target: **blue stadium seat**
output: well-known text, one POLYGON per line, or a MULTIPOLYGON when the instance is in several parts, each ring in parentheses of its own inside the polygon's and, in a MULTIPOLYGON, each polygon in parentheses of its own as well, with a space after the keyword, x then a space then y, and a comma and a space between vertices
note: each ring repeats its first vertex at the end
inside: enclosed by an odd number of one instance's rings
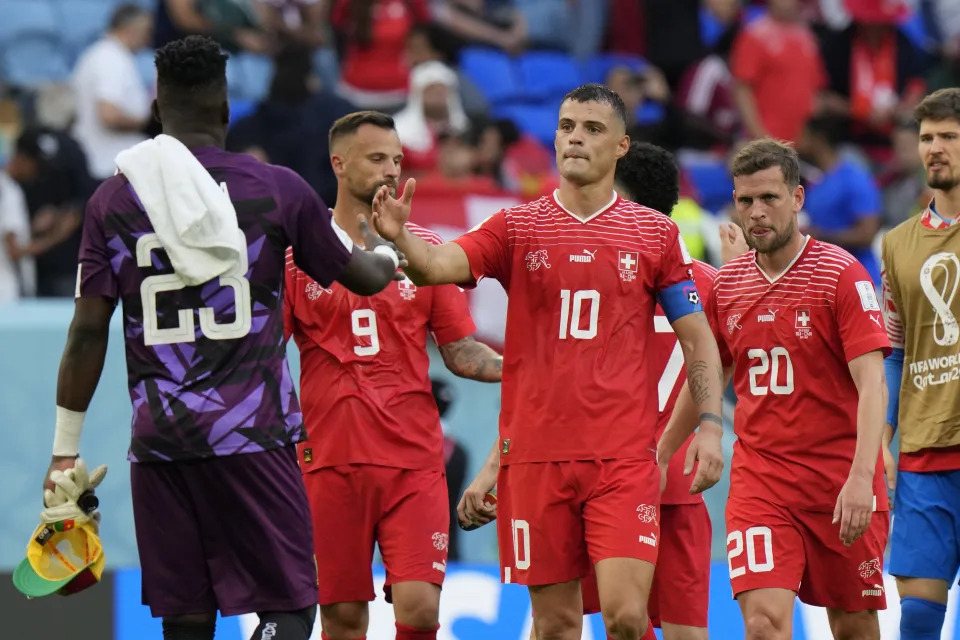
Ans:
POLYGON ((108 23, 114 10, 114 4, 103 0, 57 0, 56 5, 60 20, 60 32, 61 38, 71 50, 73 55, 78 56, 89 45, 98 39, 107 29, 108 23))
POLYGON ((698 192, 698 202, 705 209, 711 212, 716 213, 732 203, 732 196, 733 184, 725 164, 721 161, 715 162, 691 162, 684 164, 683 168, 698 192))
POLYGON ((525 91, 530 100, 535 102, 544 101, 558 101, 565 93, 581 84, 581 71, 578 65, 571 56, 557 52, 531 52, 521 57, 519 61, 520 78, 525 91))
POLYGON ((156 80, 156 69, 154 61, 155 51, 152 49, 147 49, 136 54, 136 64, 139 74, 145 85, 150 89, 154 88, 156 80))
POLYGON ((0 54, 0 74, 10 85, 23 88, 31 88, 50 82, 63 82, 68 80, 71 71, 69 62, 62 43, 54 37, 39 35, 21 35, 15 40, 7 43, 0 54))
POLYGON ((243 77, 240 95, 245 98, 258 102, 267 97, 273 75, 273 61, 268 57, 260 55, 245 53, 241 53, 236 56, 236 62, 241 66, 243 77))
POLYGON ((522 131, 531 135, 549 147, 553 147, 557 126, 558 105, 512 105, 500 107, 494 110, 496 115, 510 120, 522 131))
POLYGON ((22 36, 42 35, 47 36, 59 34, 58 19, 53 5, 45 0, 0 0, 0 47, 6 47, 14 40, 22 36))
POLYGON ((500 51, 484 48, 466 48, 460 52, 460 68, 474 83, 491 104, 497 104, 507 102, 523 97, 524 91, 519 81, 518 73, 510 57, 500 51))
POLYGON ((583 82, 594 83, 604 83, 609 72, 614 68, 620 66, 625 66, 637 72, 642 72, 649 65, 642 57, 620 54, 600 54, 585 61, 582 72, 583 82))

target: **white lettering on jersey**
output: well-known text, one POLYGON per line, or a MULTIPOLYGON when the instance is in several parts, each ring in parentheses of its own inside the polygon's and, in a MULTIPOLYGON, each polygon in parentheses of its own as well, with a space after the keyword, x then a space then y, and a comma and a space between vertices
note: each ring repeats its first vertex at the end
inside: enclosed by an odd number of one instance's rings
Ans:
POLYGON ((862 307, 864 311, 880 311, 880 306, 876 294, 875 286, 872 281, 857 281, 855 284, 860 297, 862 307))
POLYGON ((595 260, 596 256, 597 250, 591 251, 584 249, 582 254, 571 254, 569 257, 569 261, 575 263, 591 263, 595 260))

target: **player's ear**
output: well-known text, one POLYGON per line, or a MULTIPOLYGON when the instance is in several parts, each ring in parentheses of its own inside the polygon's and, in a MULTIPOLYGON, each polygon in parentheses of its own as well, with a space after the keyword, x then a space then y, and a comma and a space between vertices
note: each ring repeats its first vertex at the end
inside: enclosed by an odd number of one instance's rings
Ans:
POLYGON ((799 185, 794 189, 793 196, 793 209, 795 213, 798 213, 803 207, 805 199, 805 191, 803 185, 799 185))
POLYGON ((628 151, 630 147, 631 141, 629 135, 626 134, 622 135, 619 141, 616 155, 617 159, 624 157, 628 151))
POLYGON ((331 165, 335 174, 339 179, 344 173, 344 159, 342 155, 334 153, 330 156, 331 165))

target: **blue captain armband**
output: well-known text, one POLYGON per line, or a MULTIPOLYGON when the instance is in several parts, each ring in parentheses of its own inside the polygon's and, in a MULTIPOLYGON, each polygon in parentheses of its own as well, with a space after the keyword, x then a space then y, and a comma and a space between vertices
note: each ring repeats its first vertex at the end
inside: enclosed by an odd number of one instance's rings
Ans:
POLYGON ((898 348, 894 348, 889 356, 884 361, 884 370, 888 393, 888 397, 886 422, 892 426, 895 432, 898 425, 898 417, 900 393, 904 362, 904 349, 898 348))
POLYGON ((689 280, 679 282, 659 291, 658 300, 667 318, 671 323, 688 314, 703 310, 699 294, 693 281, 689 280))

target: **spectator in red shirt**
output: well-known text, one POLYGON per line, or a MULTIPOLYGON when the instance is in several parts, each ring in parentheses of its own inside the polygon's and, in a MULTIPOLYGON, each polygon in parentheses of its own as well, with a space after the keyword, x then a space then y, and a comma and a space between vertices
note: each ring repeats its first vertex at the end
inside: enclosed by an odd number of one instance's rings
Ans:
POLYGON ((741 30, 734 44, 731 60, 731 69, 735 82, 735 97, 747 134, 752 137, 770 136, 785 140, 795 140, 800 134, 807 119, 813 113, 817 96, 826 84, 826 74, 815 36, 810 27, 799 20, 799 0, 770 0, 768 14, 756 20, 741 30))
POLYGON ((427 0, 334 0, 330 21, 338 40, 342 77, 337 93, 362 109, 396 110, 406 101, 409 70, 404 55, 408 34, 415 24, 430 21, 430 12, 427 0))

